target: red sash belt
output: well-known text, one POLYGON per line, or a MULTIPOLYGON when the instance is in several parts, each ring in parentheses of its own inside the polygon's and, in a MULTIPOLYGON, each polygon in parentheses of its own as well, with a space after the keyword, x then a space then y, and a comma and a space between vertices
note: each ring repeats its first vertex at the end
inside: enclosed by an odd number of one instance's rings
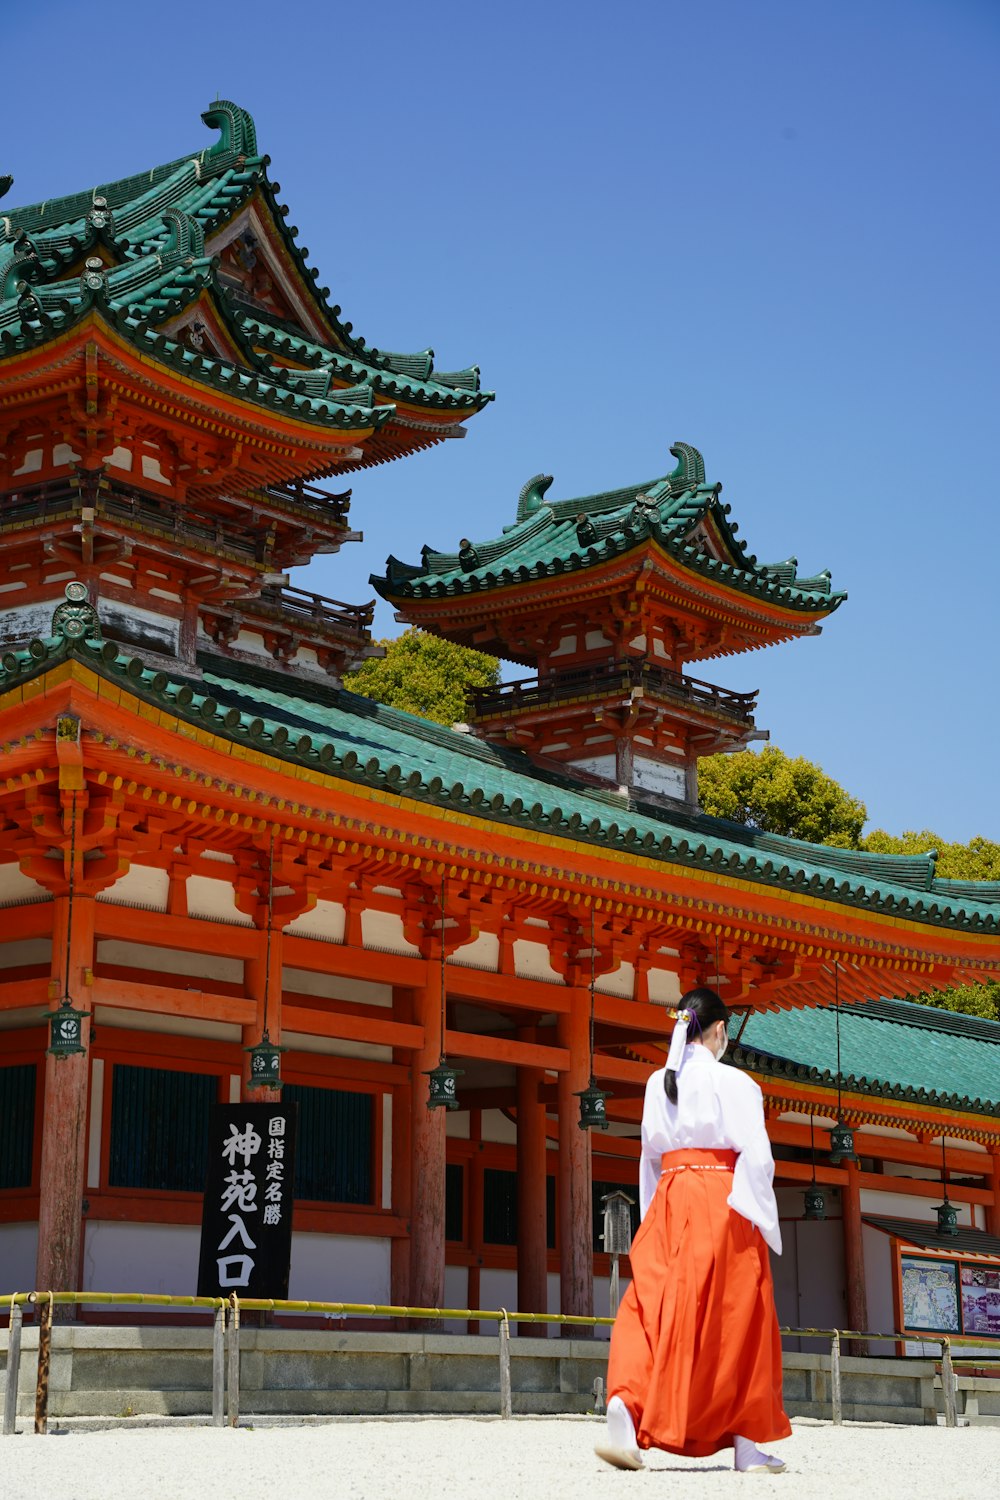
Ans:
POLYGON ((661 1160, 661 1169, 663 1173, 686 1169, 707 1170, 724 1170, 733 1171, 738 1157, 736 1151, 720 1148, 692 1148, 671 1151, 663 1154, 661 1160))

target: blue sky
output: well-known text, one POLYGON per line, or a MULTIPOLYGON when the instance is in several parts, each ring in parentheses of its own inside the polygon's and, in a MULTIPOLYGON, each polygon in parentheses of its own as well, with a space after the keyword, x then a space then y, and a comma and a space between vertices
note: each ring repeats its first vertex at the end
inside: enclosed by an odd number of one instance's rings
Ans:
MULTIPOLYGON (((312 260, 358 332, 384 349, 434 348, 441 369, 477 362, 498 401, 471 422, 468 439, 355 478, 352 516, 366 538, 293 580, 350 602, 372 597, 367 577, 386 557, 495 535, 513 518, 519 486, 539 470, 554 474, 556 499, 646 479, 671 468, 668 445, 679 438, 699 446, 753 552, 766 561, 796 555, 807 573, 827 566, 851 597, 818 638, 705 666, 704 675, 733 688, 760 687, 759 721, 784 750, 812 758, 868 804, 870 826, 935 829, 943 838, 1000 837, 994 749, 997 738, 997 165, 1000 8, 993 0, 718 0, 524 5, 243 3, 236 8, 104 4, 97 10, 42 0, 6 15, 5 126, 0 170, 15 174, 12 203, 73 191, 199 149, 211 139, 198 115, 218 93, 249 108, 312 260)), ((399 628, 380 605, 379 634, 399 628)))

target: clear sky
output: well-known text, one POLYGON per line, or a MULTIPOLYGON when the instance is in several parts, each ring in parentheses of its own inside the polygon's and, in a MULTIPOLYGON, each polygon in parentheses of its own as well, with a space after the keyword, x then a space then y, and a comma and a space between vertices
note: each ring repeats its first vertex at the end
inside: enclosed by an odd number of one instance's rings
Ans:
MULTIPOLYGON (((765 562, 795 555, 806 573, 829 567, 850 598, 817 638, 706 666, 703 674, 730 688, 761 688, 758 721, 784 750, 812 758, 868 804, 870 826, 935 829, 943 838, 1000 837, 996 760, 998 732, 998 211, 1000 4, 995 0, 685 0, 476 5, 242 0, 240 5, 35 2, 6 12, 2 170, 15 174, 12 204, 72 191, 199 149, 212 140, 198 116, 218 93, 249 108, 312 261, 360 335, 384 349, 435 348, 440 369, 478 362, 497 402, 471 421, 467 440, 355 477, 352 516, 366 540, 294 576, 295 583, 353 602, 372 597, 367 578, 387 557, 494 536, 513 518, 520 485, 539 470, 554 474, 553 499, 639 482, 672 468, 668 444, 680 438, 700 448, 751 549, 765 562)), ((397 631, 389 609, 379 606, 378 633, 397 631)))

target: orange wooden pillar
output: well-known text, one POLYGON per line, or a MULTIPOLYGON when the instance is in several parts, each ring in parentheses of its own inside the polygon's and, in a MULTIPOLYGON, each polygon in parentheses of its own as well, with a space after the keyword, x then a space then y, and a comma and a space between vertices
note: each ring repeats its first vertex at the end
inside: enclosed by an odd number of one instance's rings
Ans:
MULTIPOLYGON (((574 1096, 589 1083, 589 1019, 584 996, 577 993, 570 1013, 558 1017, 558 1042, 569 1052, 570 1064, 568 1071, 559 1074, 557 1089, 559 1121, 559 1169, 557 1189, 560 1265, 560 1310, 564 1315, 593 1316, 593 1290, 591 1141, 589 1131, 579 1129, 579 1099, 574 1096)), ((588 1336, 590 1330, 570 1327, 563 1330, 564 1336, 588 1336)))
POLYGON ((251 1086, 251 1057, 248 1049, 257 1045, 262 1039, 265 1027, 265 1000, 266 1004, 266 1026, 270 1041, 276 1045, 280 1043, 282 1016, 283 930, 275 921, 268 941, 268 933, 258 931, 255 935, 257 945, 254 954, 244 960, 244 985, 247 996, 256 1003, 255 1021, 242 1027, 241 1099, 245 1102, 267 1103, 280 1101, 281 1089, 251 1086))
MULTIPOLYGON (((848 1177, 841 1189, 848 1326, 853 1329, 864 1330, 868 1327, 868 1313, 864 1259, 859 1178, 859 1166, 855 1163, 845 1163, 848 1177)), ((867 1357, 869 1348, 867 1340, 852 1340, 850 1344, 850 1352, 857 1357, 867 1357)))
POLYGON ((986 1224, 988 1232, 1000 1237, 1000 1152, 994 1151, 991 1154, 991 1164, 990 1185, 993 1195, 993 1203, 986 1208, 986 1224))
POLYGON ((442 1108, 428 1109, 428 1079, 422 1075, 436 1066, 440 1060, 442 1037, 442 976, 437 963, 430 963, 426 987, 415 992, 416 1021, 424 1028, 424 1045, 412 1055, 412 1156, 415 1191, 413 1197, 411 1222, 410 1299, 413 1306, 440 1307, 444 1300, 445 1238, 445 1190, 446 1110, 442 1108))
MULTIPOLYGON (((392 1092, 391 1205, 393 1214, 403 1221, 407 1233, 392 1240, 390 1252, 390 1294, 392 1303, 398 1306, 411 1305, 410 1283, 411 1263, 411 1224, 413 1193, 412 1150, 412 1118, 417 1090, 411 1078, 404 1083, 395 1085, 392 1092)), ((414 1009, 412 992, 408 989, 393 987, 393 1019, 405 1023, 413 1022, 414 1009)), ((393 1055, 394 1062, 410 1066, 413 1054, 395 1048, 393 1055)))
MULTIPOLYGON (((517 1216, 518 1232, 517 1255, 517 1309, 523 1312, 547 1312, 546 1116, 544 1103, 539 1100, 539 1089, 544 1076, 540 1069, 520 1067, 517 1076, 517 1216)), ((546 1325, 520 1324, 517 1328, 520 1336, 547 1336, 546 1325)))
MULTIPOLYGON (((81 1039, 86 1051, 61 1059, 47 1054, 40 1166, 40 1191, 36 1285, 41 1290, 79 1290, 81 1266, 82 1218, 85 1179, 88 1091, 90 1072, 90 1001, 89 976, 94 964, 94 896, 78 895, 73 899, 71 924, 69 897, 59 894, 53 901, 52 989, 58 1002, 67 990, 76 1008, 89 1013, 82 1023, 81 1039)), ((75 1310, 66 1309, 65 1317, 76 1317, 75 1310)))

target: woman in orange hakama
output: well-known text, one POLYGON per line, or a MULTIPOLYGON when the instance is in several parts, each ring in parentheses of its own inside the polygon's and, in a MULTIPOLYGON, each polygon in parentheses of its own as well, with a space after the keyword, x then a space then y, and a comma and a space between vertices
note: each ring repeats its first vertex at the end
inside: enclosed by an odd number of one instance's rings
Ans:
POLYGON ((759 1086, 745 1074, 718 1064, 727 1046, 728 1012, 716 992, 702 987, 682 999, 667 1061, 647 1082, 643 1114, 640 1195, 642 1221, 631 1250, 632 1277, 612 1333, 608 1377, 608 1439, 596 1448, 598 1455, 619 1468, 642 1468, 641 1450, 654 1447, 696 1458, 733 1446, 737 1471, 777 1474, 786 1466, 756 1446, 790 1436, 791 1428, 782 1405, 781 1353, 768 1250, 781 1251, 771 1155, 759 1086))

